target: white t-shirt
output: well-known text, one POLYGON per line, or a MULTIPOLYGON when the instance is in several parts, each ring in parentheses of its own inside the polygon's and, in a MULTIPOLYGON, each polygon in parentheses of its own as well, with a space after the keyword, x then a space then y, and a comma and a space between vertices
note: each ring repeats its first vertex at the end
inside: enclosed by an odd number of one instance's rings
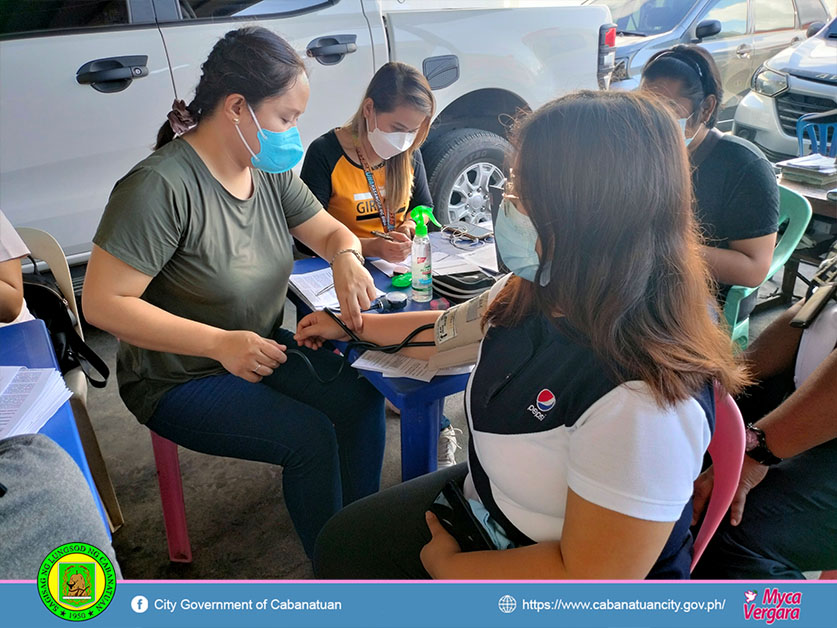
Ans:
MULTIPOLYGON (((0 263, 20 258, 29 254, 29 250, 14 228, 3 213, 4 212, 0 211, 0 263)), ((13 324, 35 319, 28 310, 24 300, 20 313, 15 319, 9 323, 0 323, 0 326, 7 324, 13 324)))
POLYGON ((794 382, 797 389, 803 383, 837 346, 837 304, 833 300, 826 305, 812 325, 804 332, 800 342, 795 365, 794 382))
MULTIPOLYGON (((584 349, 565 339, 532 346, 530 352, 516 347, 526 343, 526 334, 504 339, 504 355, 498 358, 499 347, 484 364, 482 383, 479 360, 466 390, 466 406, 472 442, 465 496, 479 500, 488 492, 499 509, 518 530, 535 542, 561 540, 568 488, 594 504, 635 518, 665 522, 678 521, 683 514, 711 438, 706 402, 692 398, 664 408, 656 403, 647 384, 637 381, 608 385, 605 373, 588 368, 595 363, 584 349)), ((502 281, 492 291, 492 299, 506 282, 502 281)), ((479 359, 485 358, 486 339, 479 359)))

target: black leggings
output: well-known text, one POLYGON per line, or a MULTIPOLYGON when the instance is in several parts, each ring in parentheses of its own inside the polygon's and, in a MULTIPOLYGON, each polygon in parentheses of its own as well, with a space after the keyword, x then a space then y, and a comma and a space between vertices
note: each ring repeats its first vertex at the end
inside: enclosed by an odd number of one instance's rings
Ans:
POLYGON ((315 576, 320 579, 431 579, 421 563, 419 555, 422 547, 432 539, 425 520, 425 513, 448 481, 452 479, 463 480, 467 473, 467 463, 460 464, 419 477, 362 499, 347 506, 329 520, 318 537, 313 560, 315 576))

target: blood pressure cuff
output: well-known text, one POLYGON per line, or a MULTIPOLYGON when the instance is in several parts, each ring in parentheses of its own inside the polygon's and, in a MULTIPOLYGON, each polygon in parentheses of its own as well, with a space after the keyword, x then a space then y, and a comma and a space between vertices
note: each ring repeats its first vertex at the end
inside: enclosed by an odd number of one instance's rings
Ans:
POLYGON ((430 360, 430 368, 445 368, 451 366, 458 366, 475 363, 483 336, 482 319, 489 306, 489 292, 485 291, 481 294, 451 308, 445 311, 437 320, 434 327, 434 340, 437 347, 437 352, 430 360))

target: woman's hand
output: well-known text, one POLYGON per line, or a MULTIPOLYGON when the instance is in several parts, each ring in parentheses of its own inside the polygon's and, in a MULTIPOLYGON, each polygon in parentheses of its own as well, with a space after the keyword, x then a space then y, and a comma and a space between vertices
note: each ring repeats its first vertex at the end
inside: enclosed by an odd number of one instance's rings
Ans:
POLYGON ((693 514, 691 524, 693 526, 697 525, 702 516, 710 498, 714 485, 714 468, 710 466, 698 476, 694 483, 693 502, 693 514))
POLYGON ((394 241, 389 241, 382 238, 376 238, 373 248, 375 255, 391 263, 398 263, 404 261, 410 253, 411 249, 412 241, 411 237, 399 230, 391 231, 387 234, 392 237, 394 241))
POLYGON ((768 471, 768 467, 757 462, 745 454, 738 487, 732 502, 730 509, 730 522, 733 526, 737 526, 742 520, 746 500, 748 493, 760 483, 765 477, 768 471))
POLYGON ((270 339, 266 339, 251 331, 229 331, 223 330, 219 340, 209 353, 209 357, 221 363, 228 372, 250 382, 255 383, 272 374, 276 368, 288 359, 284 352, 288 348, 270 339))
POLYGON ((371 308, 371 302, 378 296, 371 275, 354 255, 350 253, 342 253, 335 258, 332 266, 334 285, 342 315, 342 319, 350 329, 358 331, 362 329, 363 322, 361 311, 371 308))
POLYGON ((421 549, 420 558, 423 565, 433 579, 444 579, 450 562, 453 557, 461 553, 461 549, 457 542, 442 526, 438 519, 432 512, 428 511, 426 515, 427 524, 432 536, 431 540, 421 549))
POLYGON ((411 239, 415 236, 416 225, 415 221, 410 218, 406 218, 398 227, 396 227, 395 231, 402 233, 406 235, 411 239))
POLYGON ((302 345, 314 350, 319 349, 326 340, 348 340, 349 336, 345 334, 342 328, 327 314, 321 311, 317 311, 307 315, 299 322, 296 333, 294 337, 298 344, 302 345))

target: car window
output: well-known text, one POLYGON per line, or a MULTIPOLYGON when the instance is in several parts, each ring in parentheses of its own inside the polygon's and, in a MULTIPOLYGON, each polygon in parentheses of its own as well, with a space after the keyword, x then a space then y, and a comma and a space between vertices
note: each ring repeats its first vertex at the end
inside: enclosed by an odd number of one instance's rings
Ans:
POLYGON ((262 15, 291 14, 302 12, 335 3, 331 0, 179 0, 183 19, 213 19, 233 17, 253 17, 262 15))
POLYGON ((747 0, 719 0, 701 17, 699 21, 708 20, 717 20, 721 22, 722 27, 720 32, 716 35, 705 38, 706 41, 721 39, 745 35, 747 32, 747 0))
POLYGON ((825 22, 828 18, 828 14, 819 0, 796 0, 796 4, 799 16, 800 25, 804 28, 817 21, 825 22))
POLYGON ((754 10, 755 32, 764 32, 782 30, 786 30, 795 28, 795 10, 792 0, 754 0, 754 10))
POLYGON ((40 0, 34 1, 0 0, 0 36, 6 36, 60 30, 121 25, 130 23, 128 0, 40 0))
POLYGON ((598 4, 608 6, 619 31, 644 35, 651 35, 670 31, 682 21, 685 16, 696 4, 697 0, 593 0, 592 4, 598 4))

